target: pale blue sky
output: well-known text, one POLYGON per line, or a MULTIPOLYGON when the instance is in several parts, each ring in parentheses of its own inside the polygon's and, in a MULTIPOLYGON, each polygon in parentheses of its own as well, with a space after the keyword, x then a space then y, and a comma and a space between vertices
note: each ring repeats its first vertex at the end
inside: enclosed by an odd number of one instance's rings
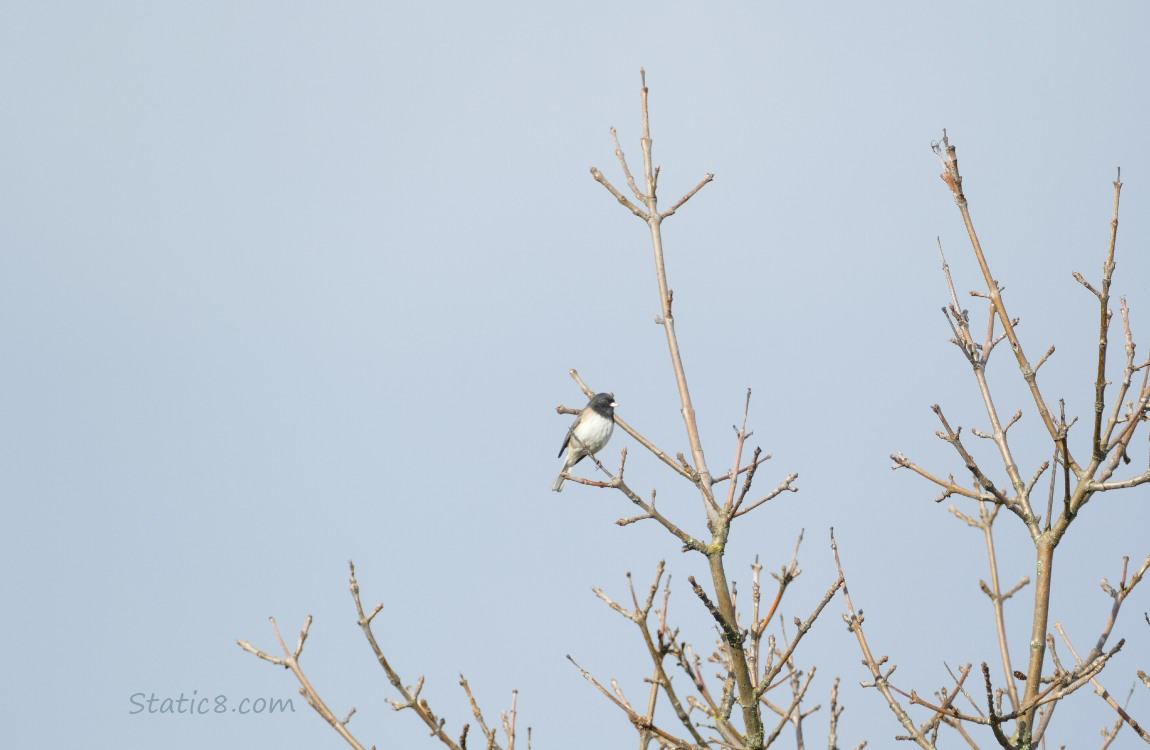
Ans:
MULTIPOLYGON (((333 709, 359 708, 352 728, 380 748, 434 746, 416 720, 382 705, 389 688, 354 623, 345 562, 355 559, 366 600, 386 602, 377 632, 407 682, 427 674, 425 693, 456 735, 468 712, 456 678, 464 671, 492 719, 519 688, 520 726, 533 725, 535 748, 630 746, 634 733, 621 714, 580 678, 564 654, 638 697, 649 672, 635 628, 597 602, 592 585, 622 595, 628 569, 644 583, 664 556, 675 579, 671 612, 700 650, 714 635, 684 582, 704 566, 653 525, 614 526, 631 508, 620 497, 570 484, 561 496, 548 491, 567 421, 553 407, 584 403, 566 372, 576 367, 594 389, 615 391, 622 416, 672 452, 686 449, 662 336, 646 229, 588 176, 592 164, 620 182, 608 130, 615 125, 637 167, 639 67, 647 68, 664 206, 712 171, 717 179, 664 226, 679 332, 712 469, 728 465, 746 387, 755 389, 750 428, 774 459, 759 476, 765 487, 798 470, 800 487, 737 528, 728 556, 731 576, 747 587, 754 555, 777 570, 804 527, 803 570, 783 613, 804 616, 834 578, 826 528, 834 526, 873 647, 899 664, 899 686, 929 693, 947 681, 942 663, 996 662, 981 536, 951 518, 926 482, 888 468, 896 450, 944 473, 963 469, 934 434, 933 402, 966 428, 987 426, 974 386, 938 309, 947 299, 934 238, 941 237, 962 290, 979 284, 960 221, 929 145, 946 127, 957 146, 974 217, 1030 353, 1059 348, 1041 373, 1050 396, 1085 418, 1091 406, 1095 304, 1069 273, 1099 277, 1117 165, 1125 178, 1115 294, 1130 293, 1140 352, 1150 346, 1150 157, 1146 149, 1149 9, 1133 1, 1058 12, 1040 3, 730 4, 487 4, 55 2, 5 5, 0 14, 0 385, 0 492, 9 516, 0 533, 7 746, 338 747, 342 741, 299 699, 291 676, 238 650, 237 636, 272 649, 271 614, 293 639, 306 613, 316 617, 303 663, 333 709), (177 695, 296 698, 294 716, 131 716, 133 694, 177 695)), ((1093 643, 1110 607, 1096 582, 1147 554, 1148 489, 1091 503, 1061 550, 1054 614, 1081 644, 1093 643)), ((843 677, 841 744, 890 747, 899 728, 877 694, 856 688, 865 675, 836 599, 798 653, 801 665, 818 665, 808 742, 823 743, 830 681, 843 677)), ((1129 639, 1104 682, 1124 698, 1137 668, 1150 669, 1149 588, 1130 599, 1114 636, 1129 639)), ((606 453, 631 448, 628 477, 702 534, 696 498, 619 433, 606 453)), ((1055 718, 1052 741, 1090 749, 1113 714, 1086 690, 1055 718)), ((1025 410, 1018 432, 1037 424, 1016 372, 1002 355, 991 372, 1003 413, 1025 410)), ((1005 521, 998 532, 1005 585, 1030 572, 1027 536, 1005 521)), ((1023 654, 1028 629, 1022 602, 1008 606, 1015 654, 1023 654)), ((1044 442, 1018 443, 1024 475, 1050 453, 1044 442)), ((1139 685, 1131 711, 1150 721, 1150 695, 1139 685)))

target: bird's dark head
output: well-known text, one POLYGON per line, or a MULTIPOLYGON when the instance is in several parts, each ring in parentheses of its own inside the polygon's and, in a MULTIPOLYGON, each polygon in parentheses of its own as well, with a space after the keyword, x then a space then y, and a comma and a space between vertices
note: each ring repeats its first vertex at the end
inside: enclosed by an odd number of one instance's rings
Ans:
POLYGON ((612 393, 598 393, 591 399, 590 406, 598 413, 609 418, 613 418, 613 411, 617 404, 612 393))

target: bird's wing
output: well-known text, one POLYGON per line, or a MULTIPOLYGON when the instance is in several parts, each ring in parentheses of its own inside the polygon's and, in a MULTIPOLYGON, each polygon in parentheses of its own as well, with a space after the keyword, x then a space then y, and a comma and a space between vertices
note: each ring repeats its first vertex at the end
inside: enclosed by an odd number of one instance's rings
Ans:
POLYGON ((572 424, 567 433, 564 439, 557 457, 562 457, 565 450, 567 450, 570 441, 576 427, 580 422, 582 415, 581 413, 572 424))

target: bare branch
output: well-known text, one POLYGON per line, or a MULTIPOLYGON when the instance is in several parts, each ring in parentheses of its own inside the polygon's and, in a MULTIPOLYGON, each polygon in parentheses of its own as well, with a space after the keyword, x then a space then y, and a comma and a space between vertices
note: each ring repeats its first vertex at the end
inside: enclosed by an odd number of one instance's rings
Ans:
POLYGON ((671 207, 672 208, 662 213, 662 218, 667 218, 672 215, 707 184, 711 182, 714 178, 714 174, 708 173, 700 182, 671 207))
POLYGON ((875 660, 862 629, 863 611, 855 609, 851 600, 832 527, 831 532, 831 546, 847 606, 848 613, 843 615, 849 631, 856 636, 864 657, 864 662, 871 674, 873 681, 872 685, 878 689, 901 724, 909 732, 909 737, 925 750, 934 750, 932 745, 920 732, 896 698, 888 683, 888 677, 893 668, 886 674, 882 674, 880 661, 885 662, 886 658, 875 660))
POLYGON ((238 640, 237 644, 246 651, 274 664, 290 669, 300 684, 300 692, 308 704, 328 722, 347 743, 358 750, 365 750, 364 745, 360 743, 348 729, 347 724, 354 712, 354 707, 348 714, 346 720, 340 720, 322 699, 301 668, 299 662, 305 640, 313 618, 309 615, 305 620, 296 649, 292 652, 287 648, 274 617, 268 617, 284 656, 276 657, 253 647, 248 641, 238 640))
POLYGON ((1100 291, 1093 289, 1080 274, 1076 274, 1076 278, 1095 294, 1099 301, 1099 338, 1095 387, 1094 421, 1092 445, 1092 458, 1097 461, 1104 457, 1102 429, 1105 406, 1106 372, 1106 359, 1109 340, 1109 325, 1112 313, 1109 307, 1111 283, 1115 267, 1115 252, 1118 223, 1119 205, 1122 182, 1114 181, 1114 201, 1109 242, 1106 259, 1103 265, 1103 273, 1100 291))
MULTIPOLYGON (((1090 672, 1089 680, 1094 687, 1096 694, 1103 698, 1127 724, 1145 741, 1150 743, 1150 734, 1119 705, 1102 685, 1095 676, 1101 669, 1100 667, 1090 672)), ((1054 623, 1056 628, 1079 665, 1075 672, 1088 672, 1088 667, 1097 660, 1105 660, 1106 655, 1099 655, 1093 659, 1088 658, 1084 662, 1080 657, 1062 628, 1061 623, 1054 623)))

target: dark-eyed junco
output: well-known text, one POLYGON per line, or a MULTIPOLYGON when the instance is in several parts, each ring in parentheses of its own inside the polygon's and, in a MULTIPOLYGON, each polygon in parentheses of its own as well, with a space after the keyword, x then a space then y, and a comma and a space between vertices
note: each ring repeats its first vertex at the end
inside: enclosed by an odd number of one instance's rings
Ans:
POLYGON ((562 491, 565 480, 563 475, 586 456, 599 452, 609 441, 614 429, 614 409, 617 405, 611 393, 599 393, 592 398, 588 404, 579 414, 573 423, 564 440, 559 455, 567 452, 563 468, 553 484, 552 490, 557 492, 562 491))

